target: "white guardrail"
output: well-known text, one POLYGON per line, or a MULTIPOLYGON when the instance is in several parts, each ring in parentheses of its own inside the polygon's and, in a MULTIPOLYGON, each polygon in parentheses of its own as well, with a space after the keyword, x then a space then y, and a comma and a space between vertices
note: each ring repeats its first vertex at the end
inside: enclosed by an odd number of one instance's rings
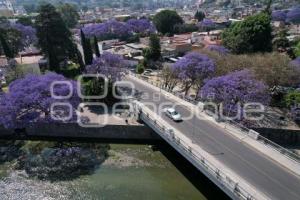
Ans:
MULTIPOLYGON (((288 158, 299 163, 300 163, 300 156, 297 154, 281 146, 262 136, 260 134, 253 130, 251 130, 247 128, 241 124, 234 121, 227 121, 227 123, 239 129, 243 133, 251 138, 256 140, 261 143, 268 146, 269 147, 282 154, 288 158), (253 138, 253 134, 255 135, 253 138)), ((197 105, 199 102, 188 99, 177 93, 168 91, 166 90, 157 83, 156 85, 153 81, 149 81, 149 79, 145 78, 143 78, 139 75, 133 73, 129 73, 134 76, 136 76, 135 77, 143 80, 152 85, 162 89, 163 90, 172 94, 179 98, 195 105, 197 105)))
MULTIPOLYGON (((153 116, 143 108, 143 104, 135 101, 133 104, 134 110, 135 108, 135 113, 139 113, 140 117, 145 120, 153 126, 159 130, 160 134, 166 139, 168 143, 175 143, 179 148, 190 156, 198 164, 211 176, 218 180, 219 184, 224 187, 234 195, 235 199, 252 200, 256 199, 244 188, 236 181, 235 181, 230 177, 223 172, 202 156, 200 152, 197 151, 191 147, 183 140, 176 136, 177 135, 171 127, 167 127, 157 120, 157 116, 153 116)), ((229 193, 225 191, 227 194, 229 193)))

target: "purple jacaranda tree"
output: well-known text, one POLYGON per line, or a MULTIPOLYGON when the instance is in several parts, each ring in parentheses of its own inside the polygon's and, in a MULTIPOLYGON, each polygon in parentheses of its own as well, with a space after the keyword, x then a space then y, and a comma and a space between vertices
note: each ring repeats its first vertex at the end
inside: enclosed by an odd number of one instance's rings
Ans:
POLYGON ((204 19, 200 22, 198 24, 199 28, 203 29, 203 30, 208 32, 208 33, 215 28, 216 25, 215 22, 214 22, 210 19, 206 18, 204 19))
POLYGON ((212 77, 215 71, 215 63, 207 56, 203 54, 193 52, 186 55, 172 66, 172 70, 178 74, 178 78, 182 81, 184 88, 185 94, 187 94, 189 90, 192 86, 196 86, 198 90, 199 89, 201 88, 205 80, 212 77))
POLYGON ((297 57, 297 58, 291 61, 290 64, 291 66, 295 67, 295 68, 300 70, 300 57, 297 57))
POLYGON ((223 105, 223 114, 229 114, 236 113, 237 105, 240 104, 243 106, 247 103, 260 103, 264 105, 268 105, 270 101, 270 98, 268 94, 268 88, 263 82, 256 80, 254 74, 249 70, 243 70, 241 71, 233 72, 224 76, 216 77, 206 82, 204 86, 201 89, 200 98, 206 101, 211 101, 215 103, 219 106, 223 105))
POLYGON ((276 10, 274 11, 273 11, 271 16, 273 21, 283 21, 283 23, 286 19, 286 15, 287 16, 286 12, 282 10, 276 10))
POLYGON ((213 51, 219 53, 221 55, 226 55, 231 52, 226 48, 224 46, 218 45, 210 45, 206 48, 210 51, 213 51))
POLYGON ((299 24, 300 22, 300 6, 296 6, 296 7, 291 8, 289 12, 287 13, 286 17, 286 21, 292 23, 299 24))
POLYGON ((90 38, 95 36, 99 39, 101 40, 112 39, 125 39, 131 36, 132 34, 131 28, 127 25, 124 23, 115 20, 111 20, 103 23, 87 25, 87 26, 83 28, 83 30, 86 36, 90 38))
POLYGON ((149 20, 145 19, 131 19, 126 22, 126 25, 130 27, 133 32, 136 33, 144 35, 148 35, 155 32, 156 31, 155 27, 149 20))
POLYGON ((30 123, 39 122, 50 122, 54 121, 53 116, 57 117, 65 117, 71 114, 73 121, 76 115, 75 111, 80 101, 80 99, 77 94, 77 86, 76 82, 65 78, 64 76, 53 73, 48 73, 44 75, 28 75, 21 79, 18 79, 9 85, 9 91, 0 97, 0 124, 7 128, 23 128, 30 123), (71 94, 69 98, 65 99, 53 97, 51 94, 51 84, 57 81, 67 81, 71 84, 72 88, 65 84, 58 84, 52 88, 55 96, 67 96, 71 94), (65 106, 60 106, 56 107, 55 112, 51 113, 51 106, 55 103, 69 103, 74 108, 70 110, 65 106))
POLYGON ((36 29, 30 26, 25 26, 21 24, 17 23, 6 22, 0 24, 0 28, 10 48, 14 55, 16 55, 21 51, 25 49, 31 45, 35 45, 37 42, 36 29))
POLYGON ((294 106, 291 108, 291 112, 292 118, 296 121, 300 122, 300 105, 296 106, 294 106))
POLYGON ((36 29, 30 26, 25 26, 21 24, 17 23, 15 24, 11 24, 11 28, 18 30, 21 34, 21 43, 23 47, 23 48, 28 47, 32 44, 36 44, 37 40, 36 31, 36 29))
POLYGON ((110 82, 114 82, 120 80, 124 74, 124 70, 127 66, 127 62, 124 60, 122 56, 115 54, 113 54, 108 52, 104 52, 101 56, 97 58, 93 61, 92 65, 87 66, 86 69, 88 74, 99 74, 103 75, 108 78, 110 82))

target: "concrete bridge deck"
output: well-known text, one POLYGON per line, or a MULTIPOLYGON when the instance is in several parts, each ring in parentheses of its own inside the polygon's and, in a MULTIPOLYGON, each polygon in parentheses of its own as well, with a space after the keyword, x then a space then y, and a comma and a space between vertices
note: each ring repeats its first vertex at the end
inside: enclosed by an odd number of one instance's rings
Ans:
MULTIPOLYGON (((223 167, 235 173, 237 177, 242 178, 245 183, 255 188, 256 192, 261 194, 255 199, 262 199, 262 195, 266 199, 282 199, 295 200, 300 199, 300 177, 287 168, 243 142, 243 141, 234 137, 225 129, 215 125, 215 124, 205 120, 200 120, 196 117, 179 123, 174 122, 162 114, 161 119, 169 124, 175 129, 184 134, 184 137, 192 141, 192 144, 200 147, 211 157, 223 165, 223 167)), ((190 110, 183 105, 182 105, 175 99, 169 98, 162 94, 159 99, 154 98, 157 91, 148 85, 132 77, 128 77, 126 80, 134 83, 136 91, 138 101, 144 104, 150 103, 158 106, 167 102, 180 105, 175 107, 183 116, 187 116, 190 114, 190 110)), ((158 112, 150 106, 146 107, 153 112, 158 112)))

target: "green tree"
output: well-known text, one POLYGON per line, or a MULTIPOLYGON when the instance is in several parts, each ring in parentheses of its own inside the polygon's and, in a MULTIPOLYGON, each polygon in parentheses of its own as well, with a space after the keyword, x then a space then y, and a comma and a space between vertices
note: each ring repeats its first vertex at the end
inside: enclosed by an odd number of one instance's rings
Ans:
POLYGON ((267 52, 272 50, 272 35, 271 20, 270 16, 266 13, 263 12, 258 14, 251 16, 247 18, 243 21, 234 23, 222 33, 222 38, 224 46, 231 50, 231 52, 239 54, 246 53, 267 52))
POLYGON ((298 105, 300 105, 300 92, 296 90, 292 90, 294 91, 287 92, 289 93, 286 95, 284 99, 285 103, 286 106, 290 108, 290 107, 298 105))
POLYGON ((177 34, 181 34, 195 32, 199 30, 198 26, 194 24, 178 24, 174 26, 174 33, 177 34))
POLYGON ((151 34, 150 37, 150 44, 151 54, 152 54, 151 56, 152 60, 156 61, 156 60, 160 59, 161 55, 161 53, 160 38, 155 34, 151 34))
POLYGON ((156 61, 160 59, 161 57, 161 53, 160 38, 155 34, 151 34, 150 37, 150 46, 151 47, 144 49, 143 54, 144 58, 149 61, 150 60, 156 61))
POLYGON ((17 23, 19 23, 25 26, 32 26, 33 25, 32 18, 30 17, 22 16, 18 18, 17 23))
POLYGON ((9 49, 9 45, 8 45, 6 40, 5 39, 1 33, 0 36, 0 43, 2 46, 3 51, 5 55, 8 59, 13 58, 14 56, 10 48, 9 49))
POLYGON ((163 10, 155 15, 153 19, 153 21, 157 29, 157 30, 163 34, 173 34, 174 32, 174 26, 177 24, 183 24, 183 19, 178 15, 176 11, 170 10, 163 10))
POLYGON ((72 54, 73 53, 72 57, 76 64, 77 63, 78 63, 80 67, 80 72, 83 72, 85 68, 85 65, 83 61, 82 55, 78 48, 77 47, 77 46, 74 42, 73 45, 73 50, 72 54))
POLYGON ((74 28, 78 23, 78 21, 80 17, 78 13, 76 5, 67 3, 60 3, 57 8, 57 9, 61 15, 63 20, 64 20, 68 28, 74 28))
POLYGON ((196 19, 200 22, 201 21, 205 18, 205 13, 202 11, 197 10, 194 17, 196 19))
POLYGON ((299 41, 294 48, 294 53, 296 57, 300 57, 300 41, 299 41))
POLYGON ((98 41, 96 36, 94 36, 94 47, 95 53, 97 57, 100 57, 100 52, 98 44, 98 41))
POLYGON ((93 53, 90 40, 89 38, 86 38, 84 33, 81 29, 81 42, 83 50, 84 58, 86 66, 87 65, 91 65, 93 60, 93 53))
POLYGON ((267 3, 265 10, 265 12, 269 14, 269 16, 272 12, 272 8, 271 8, 273 1, 274 0, 267 0, 266 5, 267 3))
POLYGON ((284 29, 278 32, 274 38, 272 42, 273 48, 273 50, 280 51, 278 52, 287 51, 289 47, 290 49, 290 43, 288 39, 287 38, 287 31, 288 30, 284 29))
POLYGON ((77 48, 72 39, 71 33, 67 27, 60 14, 56 10, 54 6, 50 4, 43 4, 39 9, 39 14, 36 19, 36 24, 35 24, 37 32, 38 42, 41 49, 48 59, 49 65, 49 70, 59 72, 60 70, 60 64, 67 59, 72 59, 76 56, 77 48))
POLYGON ((18 30, 14 28, 11 27, 10 23, 7 18, 3 17, 0 17, 0 32, 6 44, 2 45, 2 49, 1 46, 1 42, 0 45, 0 51, 5 53, 3 48, 6 46, 10 49, 10 55, 13 57, 18 54, 19 51, 24 47, 22 44, 22 33, 18 30))
POLYGON ((145 60, 141 61, 137 66, 136 69, 136 73, 141 74, 145 71, 145 65, 146 61, 145 60))

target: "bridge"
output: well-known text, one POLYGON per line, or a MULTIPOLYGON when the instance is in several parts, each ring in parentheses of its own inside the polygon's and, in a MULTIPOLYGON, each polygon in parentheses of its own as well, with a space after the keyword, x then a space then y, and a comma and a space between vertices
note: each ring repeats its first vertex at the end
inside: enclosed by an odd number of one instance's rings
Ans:
POLYGON ((243 130, 229 123, 225 123, 217 122, 209 117, 202 114, 206 120, 200 119, 194 115, 191 119, 177 123, 165 116, 159 114, 159 109, 154 108, 165 104, 176 104, 176 109, 184 116, 188 116, 192 111, 197 109, 195 106, 132 75, 128 75, 125 80, 133 83, 135 92, 134 97, 131 101, 133 105, 133 111, 138 114, 139 119, 143 121, 204 174, 230 197, 233 199, 278 199, 284 199, 293 200, 300 199, 300 165, 298 161, 298 156, 279 146, 266 139, 260 138, 259 134, 250 130, 243 130))

